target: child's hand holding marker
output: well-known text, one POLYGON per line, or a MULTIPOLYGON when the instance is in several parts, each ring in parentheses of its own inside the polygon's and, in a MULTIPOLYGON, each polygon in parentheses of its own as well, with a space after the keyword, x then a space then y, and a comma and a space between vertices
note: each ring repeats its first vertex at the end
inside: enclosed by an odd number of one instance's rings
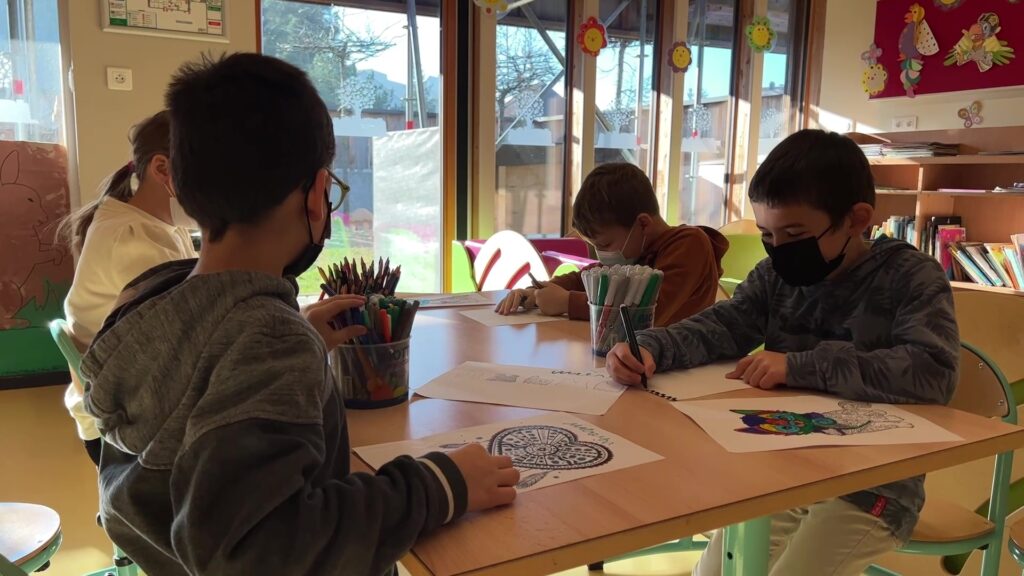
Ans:
POLYGON ((353 325, 338 329, 333 319, 351 310, 357 309, 365 305, 367 299, 363 296, 351 295, 332 296, 332 297, 310 304, 303 311, 305 317, 321 336, 329 350, 366 334, 366 327, 359 325, 353 325))
POLYGON ((505 298, 499 302, 495 308, 495 312, 501 315, 509 315, 517 312, 520 308, 531 309, 537 307, 536 298, 537 291, 533 288, 528 288, 524 289, 517 289, 511 290, 505 298))
POLYGON ((628 343, 623 342, 618 344, 610 350, 606 357, 606 369, 609 375, 618 383, 629 386, 642 386, 645 379, 649 379, 655 375, 656 367, 652 354, 645 348, 639 347, 642 362, 635 357, 628 343))

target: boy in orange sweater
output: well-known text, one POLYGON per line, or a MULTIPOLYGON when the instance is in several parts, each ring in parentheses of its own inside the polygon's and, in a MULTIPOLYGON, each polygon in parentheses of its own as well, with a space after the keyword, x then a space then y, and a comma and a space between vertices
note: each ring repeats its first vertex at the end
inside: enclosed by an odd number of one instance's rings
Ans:
MULTIPOLYGON (((662 271, 665 275, 655 313, 655 327, 665 327, 686 318, 708 307, 715 302, 719 279, 722 274, 721 259, 728 247, 728 241, 717 230, 699 226, 669 226, 662 217, 652 185, 642 170, 630 163, 610 163, 596 167, 585 179, 573 207, 573 227, 581 237, 594 247, 601 265, 642 264, 662 271)), ((497 313, 508 315, 522 309, 538 308, 546 315, 567 315, 574 320, 589 320, 589 306, 580 273, 570 273, 555 278, 540 289, 513 290, 496 308, 497 313)))

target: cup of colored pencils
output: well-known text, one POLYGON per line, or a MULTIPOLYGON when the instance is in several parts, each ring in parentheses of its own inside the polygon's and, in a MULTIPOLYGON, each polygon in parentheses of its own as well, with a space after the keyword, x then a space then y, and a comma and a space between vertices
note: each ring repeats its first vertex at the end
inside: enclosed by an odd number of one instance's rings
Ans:
POLYGON ((409 392, 409 349, 411 332, 420 301, 402 299, 393 296, 401 270, 396 269, 397 274, 389 273, 390 265, 382 261, 374 274, 372 261, 369 267, 356 269, 354 260, 350 265, 346 260, 342 265, 330 267, 337 272, 333 275, 321 270, 324 281, 321 285, 324 295, 359 294, 367 297, 367 303, 362 307, 350 309, 333 319, 332 324, 337 330, 352 326, 363 326, 367 330, 365 334, 329 352, 329 363, 335 379, 341 386, 343 401, 346 407, 356 409, 372 409, 397 405, 407 401, 409 392))
POLYGON ((590 306, 590 321, 592 348, 596 355, 603 357, 617 344, 627 340, 622 314, 626 313, 636 331, 653 327, 657 298, 665 275, 660 271, 646 266, 617 266, 592 268, 584 271, 582 277, 590 306), (625 310, 620 309, 625 305, 625 310))

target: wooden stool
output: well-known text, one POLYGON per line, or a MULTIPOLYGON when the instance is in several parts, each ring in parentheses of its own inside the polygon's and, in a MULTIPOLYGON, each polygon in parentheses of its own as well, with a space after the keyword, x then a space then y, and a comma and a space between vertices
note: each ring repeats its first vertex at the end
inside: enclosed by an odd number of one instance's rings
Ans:
POLYGON ((1009 535, 1008 548, 1011 555, 1017 562, 1020 566, 1024 567, 1024 520, 1020 520, 1012 525, 1008 529, 1009 535))
POLYGON ((21 503, 0 503, 0 554, 23 571, 29 573, 47 568, 49 561, 61 543, 62 535, 59 515, 53 510, 41 505, 21 503))

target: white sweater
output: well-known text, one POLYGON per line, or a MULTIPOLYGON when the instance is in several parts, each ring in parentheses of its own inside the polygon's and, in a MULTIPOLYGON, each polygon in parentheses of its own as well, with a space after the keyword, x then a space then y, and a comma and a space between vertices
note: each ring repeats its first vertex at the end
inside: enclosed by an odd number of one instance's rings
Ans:
MULTIPOLYGON (((73 282, 64 305, 65 313, 75 341, 83 350, 92 342, 125 285, 150 268, 169 261, 196 257, 188 230, 168 224, 144 211, 124 202, 109 198, 100 205, 88 230, 80 257, 77 263, 73 282)), ((79 436, 85 441, 100 437, 94 418, 84 411, 81 393, 72 384, 65 393, 65 404, 77 424, 79 436)))

